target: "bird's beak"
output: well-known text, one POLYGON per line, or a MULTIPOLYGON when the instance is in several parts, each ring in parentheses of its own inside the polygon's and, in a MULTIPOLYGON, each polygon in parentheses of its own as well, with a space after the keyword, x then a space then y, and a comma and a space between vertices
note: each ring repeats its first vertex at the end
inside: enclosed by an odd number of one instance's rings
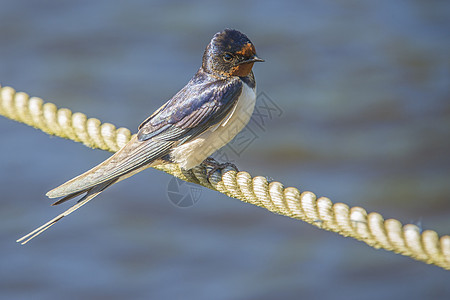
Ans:
POLYGON ((260 62, 264 62, 265 60, 260 58, 255 55, 252 58, 245 60, 241 62, 240 61, 238 65, 243 64, 249 63, 260 62))
POLYGON ((260 58, 255 55, 251 60, 253 62, 264 62, 265 60, 260 58))

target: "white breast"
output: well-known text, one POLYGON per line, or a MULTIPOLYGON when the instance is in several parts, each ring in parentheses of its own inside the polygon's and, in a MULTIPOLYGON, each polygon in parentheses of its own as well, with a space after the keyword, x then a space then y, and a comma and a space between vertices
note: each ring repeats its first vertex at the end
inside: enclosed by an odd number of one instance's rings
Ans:
POLYGON ((253 112, 256 100, 256 93, 255 89, 250 88, 247 84, 243 83, 242 91, 234 108, 224 120, 212 128, 206 131, 193 140, 177 147, 172 150, 171 155, 172 160, 178 163, 183 169, 190 169, 198 165, 217 150, 221 148, 229 142, 246 126, 250 119, 253 112))

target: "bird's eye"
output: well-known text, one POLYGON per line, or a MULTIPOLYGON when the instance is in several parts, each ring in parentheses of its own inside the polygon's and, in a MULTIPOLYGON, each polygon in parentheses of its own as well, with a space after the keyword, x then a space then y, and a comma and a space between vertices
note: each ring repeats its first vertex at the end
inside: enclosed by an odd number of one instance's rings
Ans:
POLYGON ((229 62, 235 57, 230 53, 229 54, 228 52, 224 54, 223 57, 224 61, 229 62))

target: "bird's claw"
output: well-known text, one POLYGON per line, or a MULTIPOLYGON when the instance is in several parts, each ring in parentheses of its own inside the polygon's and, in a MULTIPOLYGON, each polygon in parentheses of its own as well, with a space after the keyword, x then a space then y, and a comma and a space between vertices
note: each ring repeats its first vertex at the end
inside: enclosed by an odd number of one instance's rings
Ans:
POLYGON ((228 167, 229 167, 233 168, 236 172, 240 172, 239 171, 235 164, 228 162, 223 163, 219 163, 218 161, 211 157, 209 157, 203 161, 203 164, 209 166, 213 168, 207 172, 207 179, 209 183, 210 181, 210 177, 218 170, 222 171, 224 169, 228 167))

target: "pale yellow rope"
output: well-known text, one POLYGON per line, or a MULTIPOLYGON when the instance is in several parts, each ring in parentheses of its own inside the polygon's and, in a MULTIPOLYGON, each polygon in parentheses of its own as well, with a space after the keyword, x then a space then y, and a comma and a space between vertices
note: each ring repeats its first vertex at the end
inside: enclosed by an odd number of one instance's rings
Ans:
MULTIPOLYGON (((260 176, 252 177, 249 173, 230 171, 224 173, 221 178, 216 173, 211 177, 212 185, 206 178, 206 170, 201 166, 197 167, 190 171, 182 171, 175 163, 156 168, 184 180, 195 183, 220 192, 232 197, 267 209, 275 213, 302 220, 320 228, 331 231, 360 240, 375 248, 381 248, 414 258, 418 260, 450 270, 450 236, 446 235, 441 237, 433 230, 426 230, 422 232, 416 225, 408 224, 403 226, 398 220, 392 219, 384 220, 380 213, 368 213, 361 207, 351 207, 342 203, 332 203, 329 198, 322 197, 317 199, 315 194, 308 192, 301 193, 298 189, 291 187, 286 188, 279 182, 268 182, 266 178, 260 176)), ((129 141, 131 134, 129 130, 125 128, 116 129, 114 125, 107 123, 102 123, 96 118, 88 118, 82 113, 73 113, 68 109, 63 108, 59 109, 52 103, 45 103, 40 99, 35 97, 29 98, 27 94, 16 91, 9 87, 0 87, 0 114, 13 120, 21 122, 39 129, 49 134, 81 142, 89 147, 115 152, 129 141)))

